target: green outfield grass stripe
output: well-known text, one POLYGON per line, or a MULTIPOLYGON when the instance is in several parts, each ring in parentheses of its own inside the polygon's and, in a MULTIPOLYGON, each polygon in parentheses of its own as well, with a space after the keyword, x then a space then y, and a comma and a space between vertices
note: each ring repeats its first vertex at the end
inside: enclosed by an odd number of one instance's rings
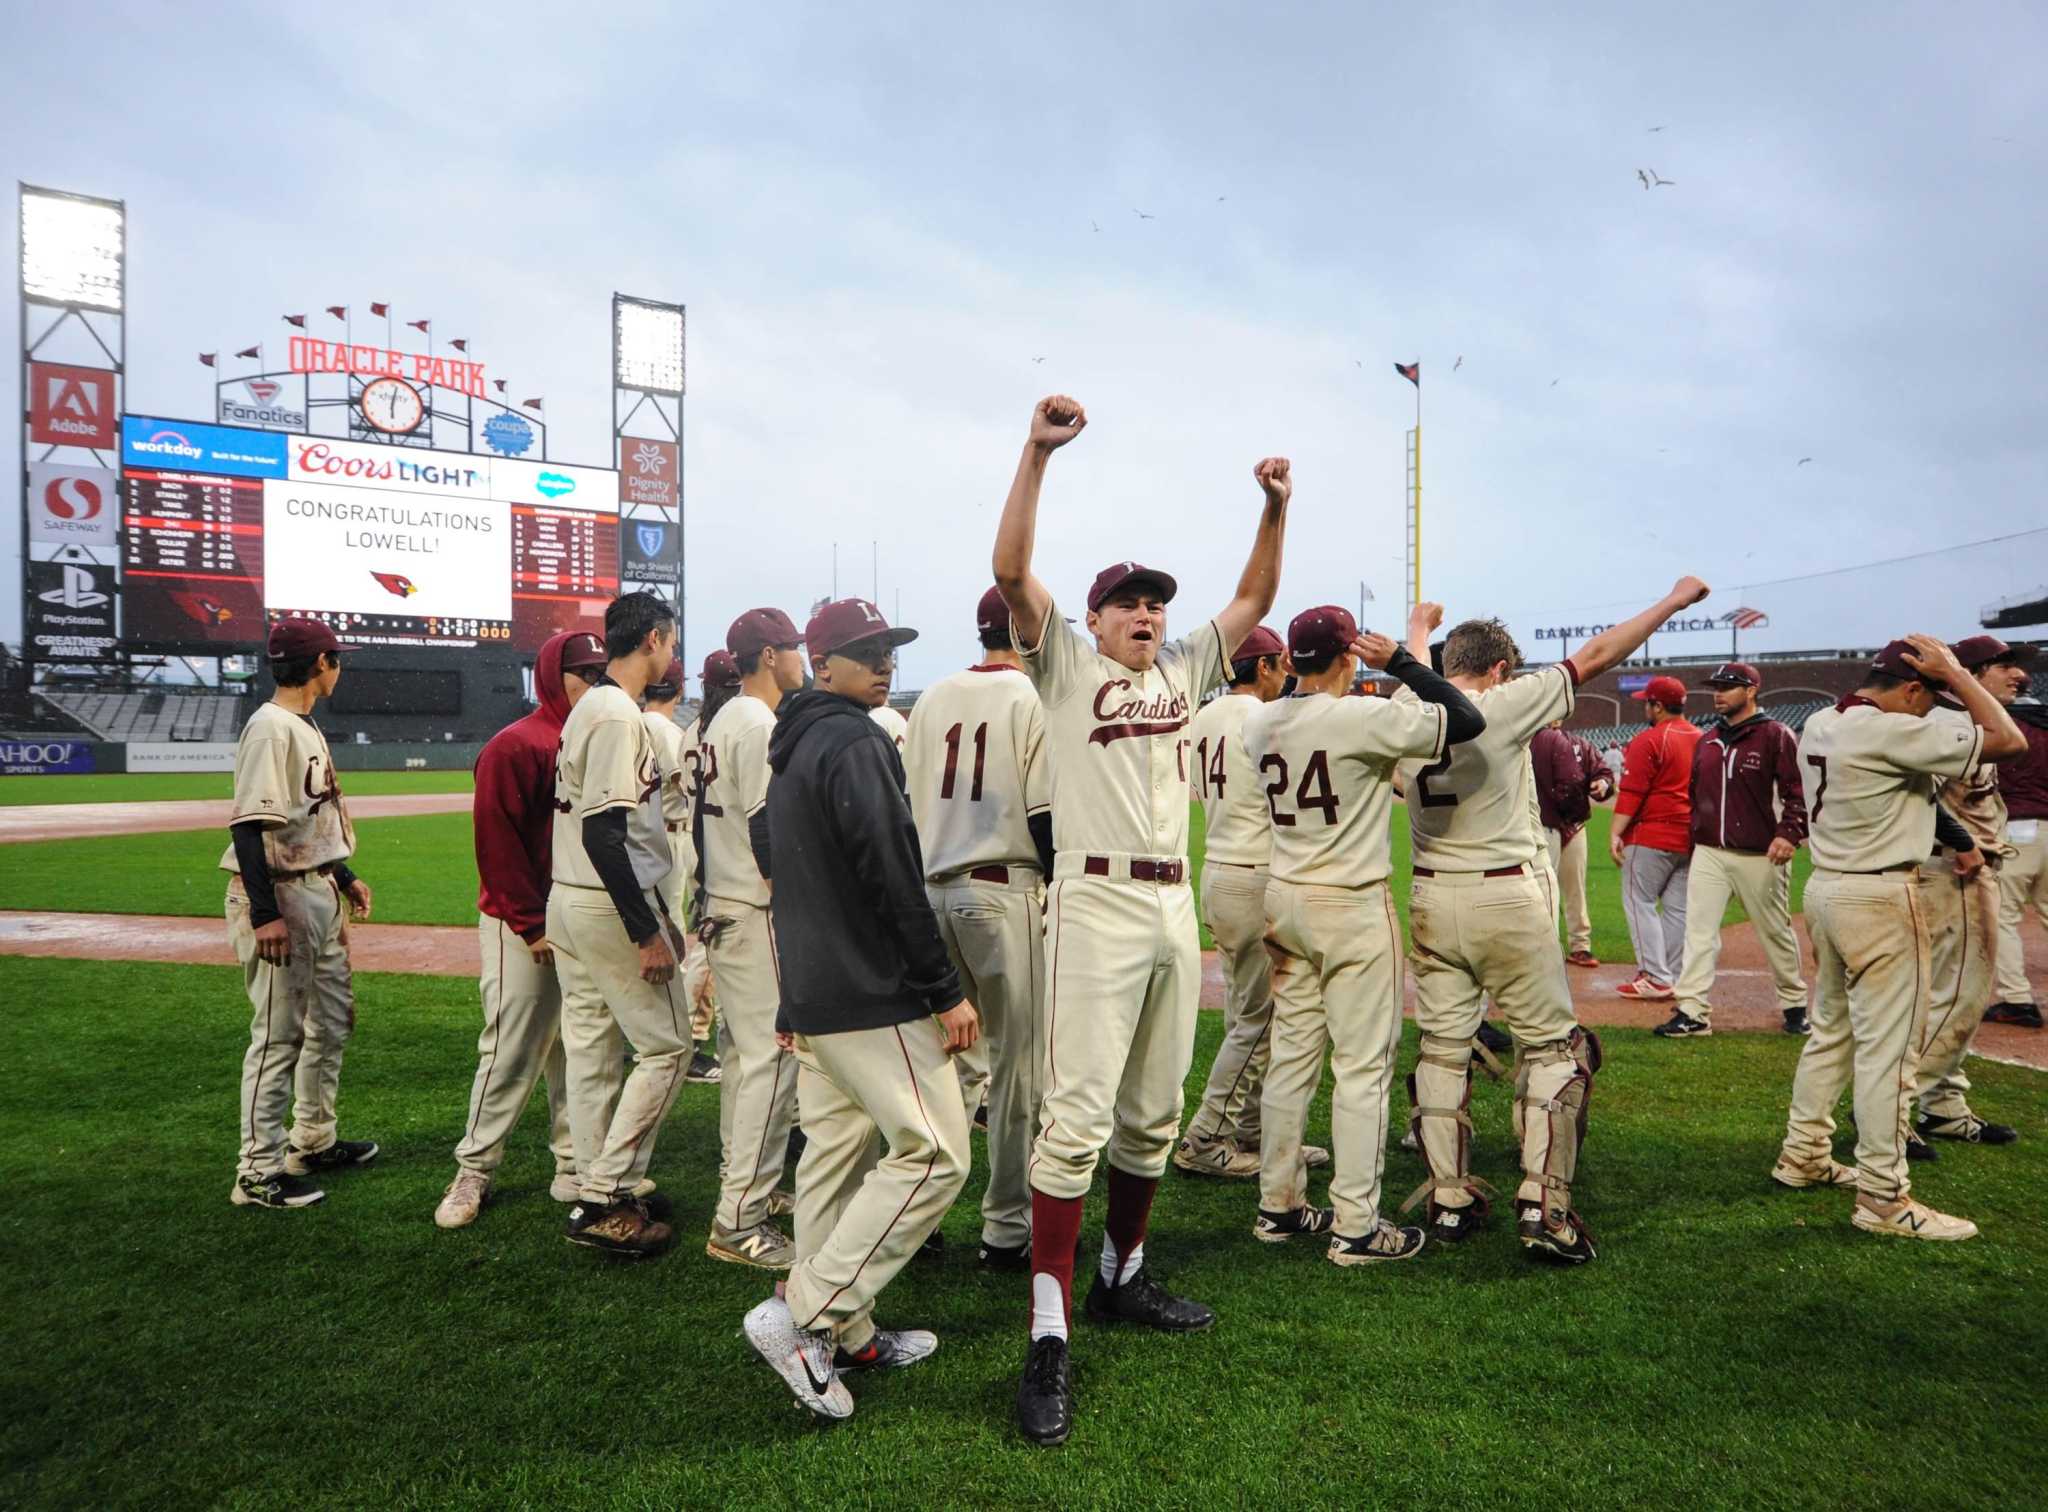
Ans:
MULTIPOLYGON (((1340 1272, 1311 1243, 1269 1247, 1250 1238, 1256 1189, 1167 1174, 1154 1211, 1147 1260, 1220 1315, 1214 1332, 1181 1339, 1077 1325, 1078 1428, 1064 1451, 1032 1450, 1008 1426, 1027 1303, 1021 1278, 981 1276, 972 1259, 985 1157, 945 1223, 946 1259, 912 1264, 881 1297, 881 1323, 936 1328, 941 1350, 917 1369, 854 1382, 855 1418, 818 1427, 739 1337, 739 1320, 774 1278, 703 1257, 717 1161, 717 1088, 684 1087, 651 1168, 677 1205, 681 1242, 664 1261, 620 1266, 562 1242, 539 1098, 518 1130, 481 1223, 451 1234, 430 1223, 463 1122, 481 1015, 472 985, 365 973, 341 1088, 342 1133, 383 1143, 377 1166, 330 1180, 328 1202, 300 1214, 231 1208, 236 1090, 249 1016, 233 969, 0 959, 0 1063, 8 1067, 0 1180, 0 1504, 13 1508, 1000 1507, 2016 1507, 2036 1502, 2045 1469, 2035 1406, 2048 1392, 2048 1078, 1973 1062, 1973 1104, 2024 1131, 2007 1150, 1955 1146, 1914 1176, 1919 1195, 1980 1222, 1979 1241, 1922 1245, 1855 1234, 1845 1193, 1782 1191, 1767 1180, 1798 1045, 1777 1036, 1722 1036, 1672 1051, 1636 1031, 1608 1030, 1577 1197, 1604 1251, 1595 1266, 1567 1273, 1528 1263, 1502 1231, 1398 1265, 1340 1272)), ((1473 1096, 1475 1169, 1504 1190, 1516 1176, 1507 1086, 1481 1082, 1473 1096)), ((1388 1151, 1388 1206, 1421 1179, 1414 1156, 1388 1151)), ((1222 1026, 1204 1015, 1189 1089, 1196 1092, 1222 1026)), ((1090 1260, 1101 1233, 1100 1180, 1083 1231, 1090 1260)), ((1311 1109, 1309 1135, 1328 1142, 1327 1097, 1311 1109)))
MULTIPOLYGON (((232 778, 230 773, 155 772, 126 774, 88 774, 49 776, 0 776, 0 806, 212 799, 226 799, 232 796, 232 778)), ((468 771, 393 771, 389 772, 342 772, 344 791, 352 795, 469 792, 474 785, 468 771)))

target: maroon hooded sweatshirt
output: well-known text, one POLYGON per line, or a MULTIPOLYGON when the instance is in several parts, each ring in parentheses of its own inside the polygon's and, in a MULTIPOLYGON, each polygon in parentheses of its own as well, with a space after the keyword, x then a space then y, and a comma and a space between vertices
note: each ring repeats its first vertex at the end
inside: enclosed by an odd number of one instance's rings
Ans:
POLYGON ((473 808, 474 846, 480 880, 479 911, 504 922, 530 945, 543 937, 552 869, 551 827, 554 811, 556 761, 569 704, 563 685, 562 652, 572 632, 559 632, 544 643, 536 662, 534 684, 541 707, 498 732, 483 748, 476 762, 473 808))

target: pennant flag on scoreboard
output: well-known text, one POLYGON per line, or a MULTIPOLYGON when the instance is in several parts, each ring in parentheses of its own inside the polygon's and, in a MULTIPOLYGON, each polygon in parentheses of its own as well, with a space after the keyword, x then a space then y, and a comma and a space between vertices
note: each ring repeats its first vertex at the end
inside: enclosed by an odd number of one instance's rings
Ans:
POLYGON ((492 380, 494 385, 498 392, 502 394, 507 392, 507 381, 501 378, 492 380))
POLYGON ((373 302, 368 306, 373 316, 388 317, 390 307, 388 303, 378 302, 373 302))
POLYGON ((430 320, 426 319, 405 322, 409 327, 419 330, 423 333, 428 333, 430 325, 430 320))
POLYGON ((237 351, 234 355, 239 358, 260 358, 262 348, 258 345, 237 351))
POLYGON ((1416 362, 1409 364, 1394 363, 1394 367, 1398 374, 1407 379, 1419 389, 1420 379, 1420 366, 1419 358, 1416 362))
POLYGON ((348 310, 346 306, 340 305, 325 306, 327 313, 339 320, 346 320, 348 316, 348 310))
POLYGON ((521 400, 522 407, 531 408, 537 410, 543 409, 543 401, 541 397, 534 397, 521 400))
POLYGON ((467 339, 454 339, 449 342, 450 346, 459 351, 467 353, 467 339))
POLYGON ((216 366, 217 353, 198 353, 198 359, 202 364, 211 368, 216 366))
POLYGON ((300 329, 305 329, 307 317, 305 314, 296 314, 282 316, 285 323, 290 324, 300 329))

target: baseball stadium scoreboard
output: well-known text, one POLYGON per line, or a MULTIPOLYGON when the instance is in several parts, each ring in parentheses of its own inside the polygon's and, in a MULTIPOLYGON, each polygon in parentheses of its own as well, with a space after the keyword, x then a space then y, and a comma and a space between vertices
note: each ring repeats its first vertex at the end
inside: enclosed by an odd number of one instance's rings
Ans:
POLYGON ((124 638, 131 646, 170 649, 247 645, 267 619, 287 614, 319 617, 356 644, 399 646, 504 645, 531 654, 556 630, 601 627, 605 603, 620 590, 619 477, 614 470, 132 415, 122 416, 120 470, 124 638))

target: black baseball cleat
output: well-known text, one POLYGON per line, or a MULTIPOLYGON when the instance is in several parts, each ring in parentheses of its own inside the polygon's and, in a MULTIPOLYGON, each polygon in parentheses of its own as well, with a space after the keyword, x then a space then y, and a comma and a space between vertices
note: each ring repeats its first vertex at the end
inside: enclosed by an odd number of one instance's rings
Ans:
POLYGON ((800 1161, 808 1142, 807 1137, 800 1126, 791 1128, 788 1138, 786 1160, 792 1168, 800 1161))
POLYGON ((981 1268, 988 1271, 1019 1274, 1029 1272, 1031 1264, 1031 1249, 1029 1243, 1013 1248, 990 1244, 984 1240, 979 1244, 977 1260, 981 1268))
POLYGON ((1803 1008, 1788 1008, 1783 1011, 1783 1029, 1785 1033, 1797 1036, 1804 1036, 1811 1034, 1811 1025, 1807 1011, 1803 1008))
POLYGON ((1984 1016, 1984 1022, 2014 1026, 2038 1030, 2043 1028, 2044 1020, 2039 1006, 2032 1002, 2001 1002, 1990 1005, 1984 1016))
POLYGON ((934 1229, 921 1244, 916 1254, 916 1258, 929 1261, 943 1259, 946 1248, 945 1239, 941 1231, 934 1229))
POLYGON ((624 1195, 605 1205, 581 1200, 570 1211, 564 1234, 569 1243, 628 1258, 650 1258, 666 1251, 673 1239, 673 1231, 668 1225, 652 1220, 640 1200, 624 1195))
POLYGON ((1673 1016, 1665 1022, 1652 1028, 1653 1035, 1668 1038, 1695 1037, 1711 1036, 1712 1030, 1709 1021, 1696 1018, 1681 1011, 1674 1011, 1673 1016))
POLYGON ((1042 1447, 1064 1444, 1072 1430, 1073 1398, 1068 1341, 1050 1334, 1032 1340, 1016 1397, 1016 1419, 1021 1434, 1042 1447))
POLYGON ((1939 1158, 1938 1152, 1917 1134, 1910 1131, 1906 1134, 1905 1155, 1910 1163, 1936 1162, 1939 1158))
POLYGON ((722 1079, 722 1065, 716 1058, 701 1050, 694 1051, 685 1074, 685 1082, 695 1084, 718 1084, 722 1079))
POLYGON ((1441 1244, 1458 1244, 1480 1232, 1487 1226, 1490 1215, 1490 1205, 1484 1197, 1476 1197, 1472 1203, 1463 1207, 1444 1206, 1432 1199, 1428 1207, 1427 1238, 1441 1244))
POLYGON ((1208 1306, 1168 1293, 1147 1266, 1142 1267, 1120 1286, 1109 1286, 1098 1273, 1086 1299, 1085 1310, 1091 1321, 1102 1323, 1117 1322, 1136 1323, 1166 1331, 1189 1332, 1205 1330, 1214 1325, 1215 1315, 1208 1306))
POLYGON ((1483 1019, 1475 1036, 1480 1044, 1497 1056, 1509 1053, 1513 1048, 1514 1043, 1511 1036, 1483 1019))
POLYGON ((379 1145, 371 1141, 338 1141, 316 1152, 288 1151, 284 1168, 291 1175, 304 1176, 330 1173, 367 1164, 374 1160, 379 1152, 379 1145))
POLYGON ((273 1208, 303 1208, 322 1201, 326 1193, 313 1182, 302 1176, 283 1173, 266 1176, 247 1175, 239 1177, 230 1193, 233 1205, 250 1205, 273 1208))
POLYGON ((1554 1229, 1545 1224, 1543 1204, 1531 1202, 1518 1204, 1518 1236, 1526 1251, 1564 1264, 1577 1265, 1589 1262, 1597 1258, 1593 1237, 1582 1219, 1573 1211, 1567 1211, 1561 1224, 1554 1229))
POLYGON ((1915 1118, 1912 1132, 1920 1139, 1941 1139, 1989 1145, 2009 1145, 2019 1140, 2015 1127, 1985 1121, 1970 1112, 1955 1118, 1932 1118, 1924 1114, 1915 1118))
POLYGON ((1304 1205, 1291 1210, 1277 1211, 1260 1209, 1252 1235, 1261 1242, 1280 1243, 1297 1236, 1316 1237, 1330 1232, 1334 1224, 1333 1208, 1304 1205))
POLYGON ((986 1135, 989 1129, 989 1110, 987 1102, 982 1102, 976 1109, 972 1119, 972 1131, 986 1135))

